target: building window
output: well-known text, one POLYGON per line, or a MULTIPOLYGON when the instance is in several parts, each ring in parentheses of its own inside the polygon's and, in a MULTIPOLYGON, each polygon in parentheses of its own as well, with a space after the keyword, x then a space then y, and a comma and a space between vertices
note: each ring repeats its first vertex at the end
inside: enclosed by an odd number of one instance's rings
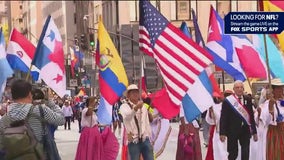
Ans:
POLYGON ((231 2, 229 1, 223 1, 221 2, 217 2, 217 9, 216 9, 219 14, 223 19, 225 15, 230 12, 232 7, 231 6, 231 2))
MULTIPOLYGON (((139 21, 139 1, 137 0, 133 0, 135 1, 129 1, 130 15, 130 21, 139 21)), ((160 11, 160 0, 151 0, 150 2, 153 6, 157 8, 158 11, 160 11)))
MULTIPOLYGON (((238 0, 234 1, 231 1, 231 11, 238 11, 238 0)), ((258 1, 257 0, 257 2, 258 2, 258 1)))
POLYGON ((197 0, 176 0, 172 2, 171 3, 171 20, 192 20, 192 15, 191 10, 193 9, 196 13, 197 15, 197 0))
POLYGON ((190 20, 191 15, 190 2, 191 1, 176 0, 176 20, 190 20))
POLYGON ((150 2, 159 12, 160 10, 160 0, 150 0, 150 2))

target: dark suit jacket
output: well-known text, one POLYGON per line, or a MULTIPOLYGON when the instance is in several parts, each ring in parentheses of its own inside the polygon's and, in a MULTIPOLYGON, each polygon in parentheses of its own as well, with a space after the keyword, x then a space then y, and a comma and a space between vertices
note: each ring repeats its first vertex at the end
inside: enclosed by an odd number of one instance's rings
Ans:
POLYGON ((230 105, 230 104, 226 99, 223 103, 222 106, 220 122, 220 135, 233 136, 237 136, 244 133, 244 134, 250 136, 257 133, 255 123, 254 116, 252 108, 253 107, 252 100, 252 99, 246 96, 243 96, 242 100, 244 105, 248 109, 250 117, 251 123, 251 131, 248 125, 244 122, 243 121, 238 113, 237 114, 230 105), (246 100, 246 103, 244 103, 245 102, 246 100))

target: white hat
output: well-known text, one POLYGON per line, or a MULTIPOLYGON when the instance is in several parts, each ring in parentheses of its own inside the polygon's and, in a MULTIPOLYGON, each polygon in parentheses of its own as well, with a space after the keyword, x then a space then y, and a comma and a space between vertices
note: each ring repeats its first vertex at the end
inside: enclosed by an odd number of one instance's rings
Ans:
POLYGON ((276 78, 271 80, 271 85, 276 86, 284 86, 284 83, 280 80, 282 79, 276 78))
POLYGON ((129 85, 124 93, 124 96, 128 96, 127 95, 130 90, 139 90, 138 86, 134 84, 130 84, 132 85, 129 85))

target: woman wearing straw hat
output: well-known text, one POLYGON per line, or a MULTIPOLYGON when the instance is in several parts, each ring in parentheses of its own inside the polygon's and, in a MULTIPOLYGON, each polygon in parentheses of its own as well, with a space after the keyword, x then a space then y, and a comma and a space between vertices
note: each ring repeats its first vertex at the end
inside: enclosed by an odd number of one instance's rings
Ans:
POLYGON ((266 143, 266 159, 269 160, 283 160, 284 158, 284 148, 283 150, 284 144, 284 96, 283 91, 284 83, 279 79, 273 79, 271 82, 272 89, 272 93, 269 100, 266 101, 263 105, 261 112, 260 118, 268 127, 266 143))

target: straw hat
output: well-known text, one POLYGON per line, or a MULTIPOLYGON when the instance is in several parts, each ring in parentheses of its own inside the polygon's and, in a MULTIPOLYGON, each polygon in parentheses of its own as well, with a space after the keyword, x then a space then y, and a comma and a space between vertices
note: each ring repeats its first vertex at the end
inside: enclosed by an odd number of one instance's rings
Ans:
POLYGON ((284 86, 284 83, 280 80, 282 79, 276 78, 271 80, 271 85, 276 86, 284 86))
POLYGON ((132 85, 129 85, 124 93, 123 92, 124 96, 128 97, 127 96, 129 91, 132 90, 139 90, 138 86, 134 84, 130 84, 132 85))

